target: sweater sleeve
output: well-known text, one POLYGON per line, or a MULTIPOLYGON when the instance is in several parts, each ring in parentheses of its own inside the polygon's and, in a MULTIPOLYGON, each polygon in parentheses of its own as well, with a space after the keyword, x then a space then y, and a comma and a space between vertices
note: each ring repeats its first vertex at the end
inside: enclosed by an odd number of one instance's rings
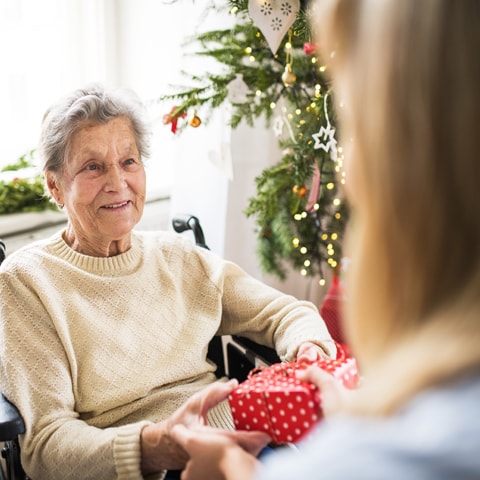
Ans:
POLYGON ((263 283, 249 275, 236 264, 226 261, 207 251, 198 252, 204 259, 204 268, 208 270, 207 274, 222 292, 222 322, 219 334, 237 334, 245 336, 256 342, 275 349, 282 360, 293 360, 301 344, 308 341, 319 345, 328 354, 334 358, 336 354, 336 347, 324 321, 321 317, 317 308, 313 303, 299 300, 290 295, 285 294, 263 283))
POLYGON ((15 404, 23 416, 26 426, 26 433, 20 437, 23 467, 29 476, 38 480, 73 479, 141 479, 140 464, 140 431, 149 422, 140 422, 119 427, 102 429, 89 425, 81 419, 76 411, 68 359, 46 309, 36 294, 15 276, 3 272, 0 276, 0 335, 2 339, 0 350, 1 386, 5 395, 15 404))

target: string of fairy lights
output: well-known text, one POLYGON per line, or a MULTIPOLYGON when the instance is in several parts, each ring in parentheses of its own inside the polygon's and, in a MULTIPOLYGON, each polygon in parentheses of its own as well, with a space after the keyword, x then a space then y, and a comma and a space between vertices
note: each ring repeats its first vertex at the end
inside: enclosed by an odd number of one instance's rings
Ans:
MULTIPOLYGON (((321 127, 319 133, 313 134, 310 140, 306 143, 313 148, 322 148, 327 152, 332 149, 331 157, 335 164, 334 168, 336 177, 328 182, 324 187, 330 191, 339 191, 336 185, 337 178, 341 185, 345 185, 346 180, 343 165, 344 160, 343 147, 338 146, 334 136, 335 130, 331 128, 326 105, 328 98, 328 93, 322 95, 322 87, 318 83, 314 85, 314 100, 305 107, 305 112, 309 113, 319 108, 318 102, 323 100, 324 114, 327 121, 327 127, 321 127), (322 135, 330 140, 330 144, 324 145, 320 139, 322 135)), ((335 271, 339 266, 339 261, 336 257, 335 244, 341 237, 342 224, 338 223, 342 220, 342 213, 338 210, 342 203, 342 199, 339 195, 335 195, 330 202, 335 212, 332 217, 338 221, 336 230, 329 233, 323 232, 320 238, 325 243, 327 256, 326 263, 335 271)), ((296 77, 293 67, 293 56, 291 52, 293 48, 291 41, 293 30, 289 30, 289 40, 285 43, 286 57, 286 65, 281 79, 287 88, 296 82, 296 77)), ((300 270, 301 276, 309 276, 312 263, 309 248, 295 235, 292 239, 292 245, 304 257, 303 266, 300 270)), ((302 138, 304 134, 301 130, 301 126, 305 125, 306 121, 302 116, 302 108, 296 108, 294 114, 288 113, 286 107, 283 107, 283 113, 289 123, 296 120, 297 137, 302 138)), ((297 222, 305 221, 310 215, 306 208, 301 211, 293 214, 293 219, 297 222)), ((325 286, 326 280, 322 271, 318 282, 320 286, 325 286)), ((312 211, 317 212, 320 207, 319 199, 312 205, 312 211)), ((322 64, 318 68, 318 72, 323 75, 328 67, 322 64)), ((297 189, 300 195, 306 195, 306 187, 302 186, 297 189)), ((291 126, 288 130, 292 141, 297 142, 291 126)), ((315 65, 318 61, 316 56, 311 57, 311 63, 315 65)), ((272 110, 277 109, 277 104, 273 102, 269 105, 272 110)), ((257 91, 256 95, 261 95, 261 91, 257 91)), ((251 46, 247 50, 252 51, 251 46)))
MULTIPOLYGON (((315 53, 315 46, 304 41, 293 26, 287 31, 281 51, 275 52, 265 44, 264 30, 255 29, 247 22, 227 31, 215 31, 201 39, 202 53, 218 60, 227 67, 223 76, 207 75, 203 84, 179 94, 162 98, 181 99, 182 103, 172 109, 167 118, 168 123, 181 119, 186 118, 187 110, 194 109, 196 114, 205 105, 214 108, 226 100, 230 100, 233 129, 244 118, 251 120, 265 113, 267 121, 273 118, 273 128, 282 149, 282 157, 279 164, 266 168, 256 180, 257 196, 250 199, 245 213, 256 217, 260 257, 267 273, 283 275, 282 262, 290 263, 303 276, 317 278, 320 285, 326 285, 323 265, 337 271, 342 260, 341 241, 348 211, 340 190, 345 181, 343 148, 337 144, 334 125, 330 123, 327 105, 331 107, 330 88, 326 79, 327 65, 319 60, 315 53), (297 206, 291 212, 288 202, 297 206), (288 224, 279 226, 279 221, 288 224)), ((236 14, 239 7, 233 6, 230 12, 236 14)), ((196 126, 186 122, 180 122, 180 129, 185 125, 196 126)))

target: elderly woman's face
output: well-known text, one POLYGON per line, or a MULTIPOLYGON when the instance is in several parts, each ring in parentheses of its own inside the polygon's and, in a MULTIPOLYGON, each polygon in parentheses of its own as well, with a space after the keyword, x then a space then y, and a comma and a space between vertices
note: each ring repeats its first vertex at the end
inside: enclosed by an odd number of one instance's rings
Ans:
POLYGON ((100 250, 110 243, 129 239, 130 232, 140 219, 144 208, 146 184, 145 171, 136 145, 134 133, 130 120, 124 117, 118 117, 104 124, 87 124, 73 135, 68 149, 65 169, 60 179, 56 184, 57 190, 54 196, 59 203, 65 204, 75 242, 89 246, 97 246, 100 250))

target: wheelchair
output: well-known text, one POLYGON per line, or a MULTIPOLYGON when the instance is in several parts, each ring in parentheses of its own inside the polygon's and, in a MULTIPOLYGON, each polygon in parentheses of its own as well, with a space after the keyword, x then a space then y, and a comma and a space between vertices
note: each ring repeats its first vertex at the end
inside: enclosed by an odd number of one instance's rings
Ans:
MULTIPOLYGON (((208 348, 208 358, 217 364, 216 377, 228 376, 242 381, 246 379, 248 374, 253 368, 279 362, 279 358, 273 349, 257 344, 249 339, 237 336, 214 337, 208 348)), ((0 467, 0 480, 29 480, 22 468, 20 458, 20 449, 18 436, 25 432, 25 426, 22 418, 16 407, 0 393, 0 443, 4 443, 1 452, 3 463, 0 467)), ((174 230, 178 233, 192 231, 197 245, 208 249, 203 232, 198 218, 192 215, 184 215, 173 218, 172 223, 174 230)), ((5 259, 6 253, 5 244, 0 239, 0 263, 5 259)))

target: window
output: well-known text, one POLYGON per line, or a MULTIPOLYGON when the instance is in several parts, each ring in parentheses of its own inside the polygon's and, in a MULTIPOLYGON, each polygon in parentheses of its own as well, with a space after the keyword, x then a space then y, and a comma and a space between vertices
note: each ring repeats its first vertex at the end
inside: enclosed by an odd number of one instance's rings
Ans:
POLYGON ((134 89, 149 106, 154 128, 153 154, 147 165, 149 172, 149 191, 153 194, 168 189, 171 182, 171 169, 174 137, 162 122, 165 106, 159 106, 153 101, 171 85, 177 83, 183 60, 181 46, 184 37, 190 33, 198 19, 199 7, 187 2, 167 2, 156 0, 0 0, 0 57, 2 61, 0 80, 0 104, 2 108, 0 123, 2 138, 0 145, 0 167, 16 161, 19 156, 36 147, 43 113, 60 95, 92 81, 98 81, 114 87, 129 87, 134 89))

